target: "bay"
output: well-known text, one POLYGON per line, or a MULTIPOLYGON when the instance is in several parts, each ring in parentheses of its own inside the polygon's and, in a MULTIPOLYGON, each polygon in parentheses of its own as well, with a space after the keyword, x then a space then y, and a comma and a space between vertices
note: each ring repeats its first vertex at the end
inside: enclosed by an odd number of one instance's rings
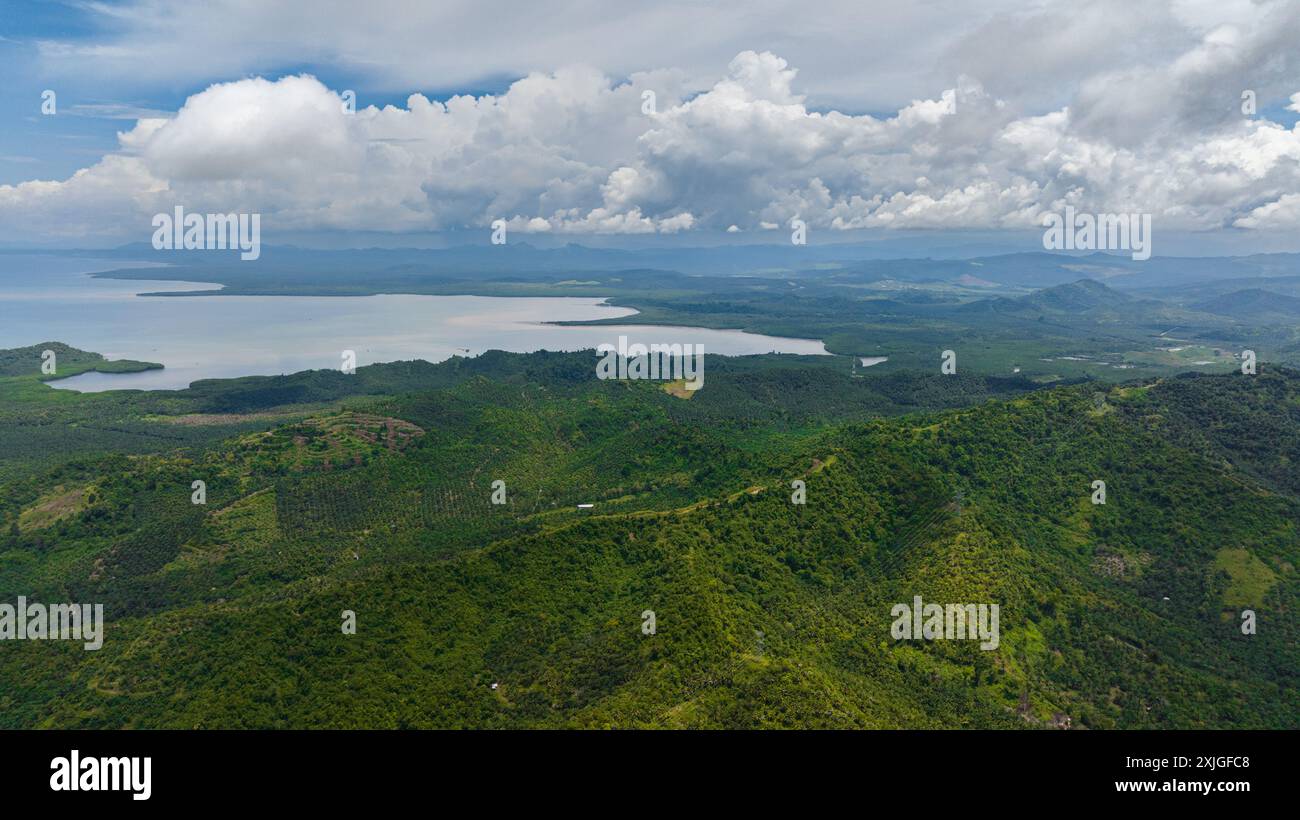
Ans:
POLYGON ((52 255, 0 254, 0 348, 22 347, 54 340, 113 358, 161 362, 165 369, 125 374, 87 373, 50 382, 53 387, 89 392, 117 389, 180 389, 199 379, 281 374, 340 366, 343 350, 355 350, 357 365, 415 359, 439 362, 454 355, 471 356, 493 349, 515 352, 583 350, 618 341, 620 334, 634 342, 703 345, 704 352, 726 355, 769 353, 826 354, 821 341, 768 336, 740 331, 626 324, 579 328, 546 323, 635 316, 636 311, 604 304, 605 299, 584 297, 501 297, 386 294, 369 296, 139 296, 144 292, 210 290, 219 287, 211 283, 93 278, 89 273, 147 265, 52 255))

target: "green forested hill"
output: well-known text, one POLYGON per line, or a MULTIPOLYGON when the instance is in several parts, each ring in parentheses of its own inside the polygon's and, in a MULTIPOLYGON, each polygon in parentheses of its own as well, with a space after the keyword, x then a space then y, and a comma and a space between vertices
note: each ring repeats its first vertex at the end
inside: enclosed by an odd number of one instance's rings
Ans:
MULTIPOLYGON (((1086 383, 1035 392, 1018 380, 897 374, 862 379, 793 357, 709 358, 705 389, 683 400, 650 383, 597 382, 587 354, 490 355, 436 365, 401 363, 339 373, 202 383, 180 393, 60 399, 50 412, 77 423, 130 416, 142 431, 185 431, 128 452, 106 444, 24 462, 3 487, 0 600, 103 601, 111 619, 101 651, 59 642, 0 642, 0 725, 91 727, 565 727, 1161 727, 1300 727, 1298 592, 1300 494, 1293 465, 1300 448, 1300 373, 1263 367, 1259 376, 1188 376, 1116 387, 1086 383), (928 602, 999 603, 1001 645, 988 653, 967 641, 894 641, 890 608, 919 594, 928 602), (1241 634, 1241 610, 1257 612, 1258 634, 1241 634), (191 481, 206 481, 207 504, 191 504, 191 481), (1093 481, 1106 481, 1106 505, 1090 503, 1093 481), (790 503, 794 479, 806 482, 806 505, 790 503), (491 504, 493 481, 505 481, 507 504, 491 504), (356 613, 356 635, 342 634, 342 611, 356 613), (656 634, 642 634, 644 611, 654 611, 656 634)), ((27 390, 3 409, 28 419, 41 401, 27 390)))
POLYGON ((27 376, 49 379, 66 377, 91 370, 108 373, 120 373, 162 368, 161 364, 128 360, 107 360, 100 354, 80 350, 59 342, 46 342, 22 348, 0 350, 0 378, 20 376, 27 376), (42 366, 48 357, 52 372, 47 374, 42 371, 42 366))

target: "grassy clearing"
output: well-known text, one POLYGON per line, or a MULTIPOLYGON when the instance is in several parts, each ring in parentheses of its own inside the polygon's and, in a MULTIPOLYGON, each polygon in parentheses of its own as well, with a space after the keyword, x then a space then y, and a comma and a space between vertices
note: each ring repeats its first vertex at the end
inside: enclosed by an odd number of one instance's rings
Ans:
POLYGON ((1227 573, 1230 579, 1228 586, 1223 593, 1222 600, 1225 608, 1236 608, 1246 606, 1257 606, 1262 604, 1268 592, 1276 582, 1277 578, 1274 572, 1263 562, 1245 548, 1225 548, 1216 554, 1213 569, 1227 573))

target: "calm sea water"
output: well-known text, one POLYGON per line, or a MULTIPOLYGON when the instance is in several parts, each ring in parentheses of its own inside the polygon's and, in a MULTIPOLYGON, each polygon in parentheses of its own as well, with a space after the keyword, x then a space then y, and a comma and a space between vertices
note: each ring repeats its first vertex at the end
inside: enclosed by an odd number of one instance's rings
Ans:
POLYGON ((825 354, 822 342, 698 328, 623 325, 599 327, 558 327, 544 322, 631 316, 636 311, 604 305, 601 299, 570 297, 539 298, 399 295, 352 297, 252 296, 144 297, 138 293, 213 289, 210 283, 95 279, 88 273, 144 264, 38 255, 0 254, 0 348, 21 347, 54 340, 113 358, 162 362, 166 369, 130 374, 89 373, 53 382, 51 386, 89 392, 117 389, 179 389, 198 379, 280 374, 340 366, 342 350, 355 350, 358 365, 418 358, 437 363, 454 355, 475 355, 491 349, 519 352, 587 350, 626 334, 630 342, 702 344, 707 353, 739 355, 773 352, 825 354))

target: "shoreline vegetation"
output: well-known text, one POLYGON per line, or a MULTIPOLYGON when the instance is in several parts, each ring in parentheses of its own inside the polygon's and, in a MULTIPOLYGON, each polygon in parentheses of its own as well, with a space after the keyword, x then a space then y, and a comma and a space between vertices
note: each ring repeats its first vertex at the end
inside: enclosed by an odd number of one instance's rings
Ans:
POLYGON ((424 252, 379 250, 331 253, 269 248, 257 263, 229 262, 219 255, 199 255, 166 268, 121 268, 93 273, 94 277, 219 283, 222 289, 153 292, 153 296, 358 296, 384 294, 599 298, 612 307, 636 310, 635 316, 548 322, 559 327, 596 327, 626 324, 729 330, 786 338, 819 340, 832 355, 882 361, 872 369, 890 371, 937 369, 942 350, 958 351, 958 367, 992 375, 1022 375, 1044 385, 1084 378, 1115 382, 1187 371, 1230 372, 1240 351, 1249 347, 1263 360, 1300 365, 1300 300, 1265 296, 1260 293, 1300 294, 1300 255, 1196 259, 1154 257, 1144 263, 1106 254, 1079 255, 1028 253, 964 260, 923 259, 822 261, 803 269, 789 264, 787 249, 768 248, 772 266, 765 269, 758 251, 743 257, 751 268, 734 267, 721 274, 700 271, 712 257, 708 251, 610 254, 583 248, 543 250, 507 246, 424 252), (1240 307, 1269 304, 1274 312, 1242 318, 1240 307), (1172 351, 1165 335, 1172 327, 1183 341, 1172 351), (666 267, 614 267, 641 261, 666 267))
POLYGON ((52 382, 89 372, 96 372, 108 374, 130 373, 165 369, 162 363, 125 359, 108 360, 100 353, 81 350, 61 342, 51 341, 14 349, 0 350, 0 379, 27 378, 39 382, 52 382), (47 351, 54 353, 54 373, 42 373, 42 363, 47 351))

